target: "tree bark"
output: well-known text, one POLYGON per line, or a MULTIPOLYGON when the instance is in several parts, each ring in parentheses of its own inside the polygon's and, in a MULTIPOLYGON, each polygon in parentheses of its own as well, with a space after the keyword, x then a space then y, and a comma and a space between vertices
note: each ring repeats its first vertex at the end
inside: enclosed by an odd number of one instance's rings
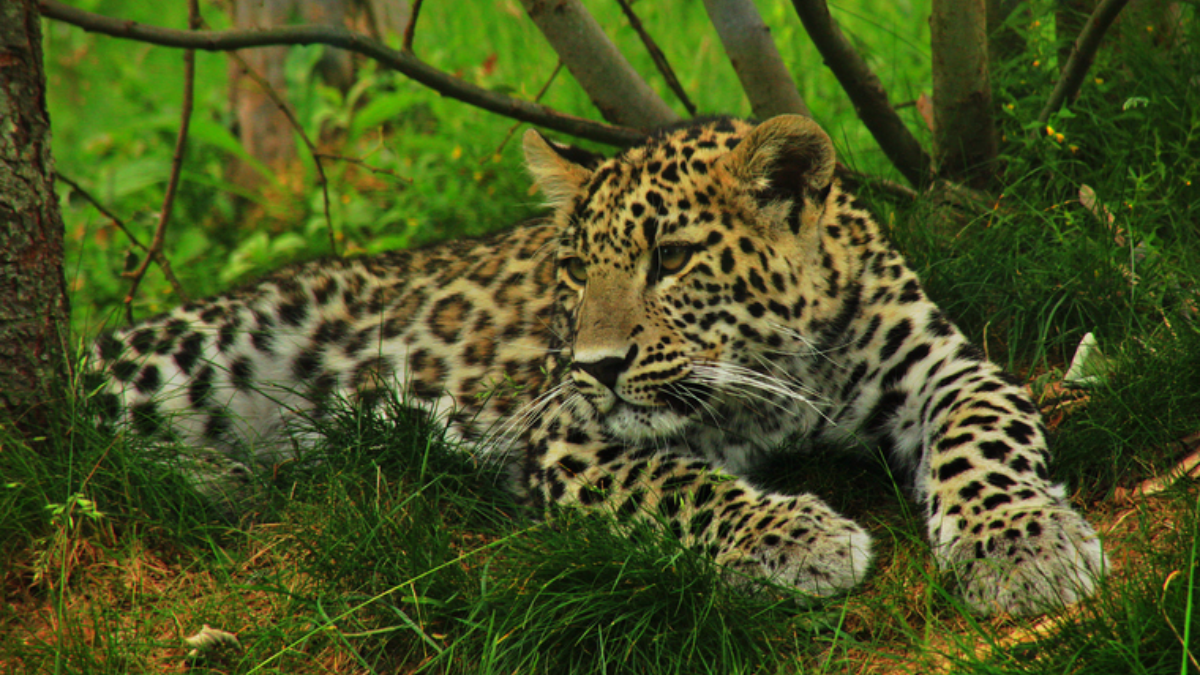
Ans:
POLYGON ((5 0, 0 3, 0 225, 0 425, 13 424, 21 434, 45 433, 46 419, 54 402, 59 401, 67 365, 66 350, 69 312, 63 270, 63 225, 53 182, 54 170, 50 144, 50 123, 45 102, 45 79, 41 48, 40 15, 35 0, 5 0))
MULTIPOLYGON (((246 75, 240 61, 231 57, 228 61, 230 104, 236 120, 236 133, 248 155, 277 172, 283 170, 296 160, 297 150, 291 125, 285 114, 254 79, 246 75)), ((287 24, 294 4, 292 0, 234 0, 232 7, 233 26, 237 29, 261 29, 287 24)), ((246 66, 255 72, 280 95, 285 95, 284 67, 288 51, 288 47, 267 47, 238 52, 246 66)), ((263 178, 252 164, 235 159, 230 167, 229 182, 243 186, 259 185, 263 178)))
POLYGON ((579 0, 520 0, 527 13, 605 119, 611 123, 648 130, 677 121, 678 116, 631 66, 579 0))
POLYGON ((935 154, 938 175, 951 180, 960 181, 977 188, 986 186, 997 151, 988 66, 986 5, 984 0, 933 0, 931 27, 933 63, 934 136, 935 154))
POLYGON ((801 96, 758 10, 750 0, 705 0, 705 6, 711 21, 719 35, 728 57, 750 101, 753 115, 762 120, 783 114, 800 114, 812 116, 801 96))
POLYGON ((362 5, 366 13, 373 37, 385 42, 392 36, 396 37, 403 36, 409 24, 412 14, 412 6, 409 0, 362 0, 362 5))

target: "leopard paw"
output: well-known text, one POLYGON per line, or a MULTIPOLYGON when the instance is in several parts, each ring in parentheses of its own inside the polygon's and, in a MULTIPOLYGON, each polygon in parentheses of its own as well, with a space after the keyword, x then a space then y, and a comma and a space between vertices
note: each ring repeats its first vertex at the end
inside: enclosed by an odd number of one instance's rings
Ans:
POLYGON ((182 448, 171 457, 159 457, 158 461, 180 476, 212 507, 227 520, 236 521, 250 508, 265 501, 262 488, 251 468, 220 451, 205 447, 182 448))
POLYGON ((1074 603, 1092 594, 1106 567, 1106 561, 1097 532, 1079 514, 1064 504, 1059 503, 1040 508, 1016 507, 991 512, 942 546, 938 555, 940 565, 955 577, 963 597, 973 611, 983 614, 1007 613, 1013 615, 1035 614, 1074 603))
POLYGON ((853 587, 862 580, 870 566, 872 542, 870 536, 853 521, 842 517, 816 498, 806 495, 798 497, 768 496, 742 531, 731 532, 729 539, 734 543, 716 558, 719 563, 750 576, 766 578, 775 582, 792 586, 807 594, 818 596, 829 596, 853 587))

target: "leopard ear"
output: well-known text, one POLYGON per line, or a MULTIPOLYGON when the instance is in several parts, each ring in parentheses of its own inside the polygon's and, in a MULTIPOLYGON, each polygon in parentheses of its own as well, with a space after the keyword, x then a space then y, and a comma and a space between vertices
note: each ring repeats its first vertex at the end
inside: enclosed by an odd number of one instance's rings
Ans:
POLYGON ((757 126, 731 151, 718 161, 718 166, 735 179, 746 185, 764 202, 819 194, 831 184, 835 165, 835 153, 830 137, 810 118, 797 115, 785 115, 775 117, 757 126))
POLYGON ((571 148, 561 148, 547 139, 535 129, 530 129, 525 132, 523 139, 523 147, 527 166, 546 199, 547 204, 553 208, 563 208, 569 206, 572 199, 591 174, 591 170, 571 160, 571 148))

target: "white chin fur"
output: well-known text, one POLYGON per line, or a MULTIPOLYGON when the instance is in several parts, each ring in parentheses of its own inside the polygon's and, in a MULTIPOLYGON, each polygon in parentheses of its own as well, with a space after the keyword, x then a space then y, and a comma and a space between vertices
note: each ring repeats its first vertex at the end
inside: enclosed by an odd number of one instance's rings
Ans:
POLYGON ((667 408, 653 408, 637 407, 619 402, 605 418, 605 426, 612 435, 621 440, 632 442, 638 442, 678 435, 689 423, 689 418, 667 408))

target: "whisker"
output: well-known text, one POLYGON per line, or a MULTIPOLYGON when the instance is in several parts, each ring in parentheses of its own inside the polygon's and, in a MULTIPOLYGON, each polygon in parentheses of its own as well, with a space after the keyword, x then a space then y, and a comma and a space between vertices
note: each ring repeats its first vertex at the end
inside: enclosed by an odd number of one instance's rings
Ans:
POLYGON ((772 322, 771 327, 802 344, 805 349, 790 350, 774 349, 766 349, 762 351, 788 355, 796 355, 817 356, 821 357, 834 366, 844 369, 846 364, 830 357, 830 354, 840 351, 853 344, 854 340, 848 340, 821 350, 810 338, 791 327, 783 324, 772 322))
POLYGON ((569 384, 566 382, 561 382, 519 408, 501 424, 495 426, 493 430, 485 435, 481 441, 481 445, 488 445, 494 443, 512 444, 520 439, 532 426, 537 415, 553 404, 556 398, 560 397, 569 384))
POLYGON ((705 361, 694 364, 692 374, 699 380, 716 385, 724 391, 774 405, 782 410, 787 409, 778 401, 767 395, 772 395, 799 403, 811 409, 832 426, 837 426, 835 421, 826 414, 814 399, 819 399, 812 390, 795 383, 738 365, 718 362, 705 361))

